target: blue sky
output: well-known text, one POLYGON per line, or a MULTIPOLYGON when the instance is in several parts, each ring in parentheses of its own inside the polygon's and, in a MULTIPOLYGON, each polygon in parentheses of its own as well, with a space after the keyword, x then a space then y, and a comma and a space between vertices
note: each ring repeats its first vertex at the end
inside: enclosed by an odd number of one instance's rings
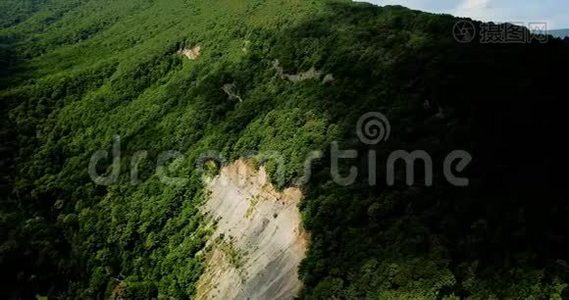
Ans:
POLYGON ((501 22, 547 22, 549 29, 569 28, 569 0, 359 0, 381 5, 402 5, 411 8, 426 11, 440 13, 447 13, 458 16, 468 17, 479 20, 501 22))

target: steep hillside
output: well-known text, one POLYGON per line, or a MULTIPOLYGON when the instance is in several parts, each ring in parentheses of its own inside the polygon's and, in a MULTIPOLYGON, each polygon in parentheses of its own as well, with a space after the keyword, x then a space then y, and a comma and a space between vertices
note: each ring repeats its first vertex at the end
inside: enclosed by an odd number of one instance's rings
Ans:
POLYGON ((347 1, 255 0, 45 0, 25 0, 0 3, 0 100, 2 104, 2 192, 0 208, 0 289, 10 298, 43 296, 82 299, 114 297, 131 299, 162 298, 184 299, 196 296, 208 262, 208 242, 217 235, 203 209, 210 195, 202 177, 243 157, 266 170, 276 190, 298 186, 304 196, 299 205, 303 226, 310 235, 306 257, 300 264, 301 298, 324 299, 337 298, 554 297, 569 296, 569 198, 566 188, 566 79, 562 76, 569 68, 569 40, 550 39, 547 43, 503 44, 459 43, 453 36, 455 17, 428 14, 399 7, 379 7, 347 1), (404 164, 397 167, 394 185, 387 185, 386 158, 395 150, 424 150, 433 158, 433 186, 420 171, 413 186, 406 185, 404 164), (362 143, 356 129, 359 117, 373 111, 381 112, 391 123, 390 139, 377 144, 362 143), (442 161, 455 149, 467 150, 474 159, 461 175, 470 179, 467 187, 457 187, 446 182, 442 161), (354 184, 340 186, 331 175, 331 148, 357 150, 359 159, 341 159, 340 172, 347 175, 353 164, 361 170, 354 184), (312 163, 310 180, 299 180, 306 170, 305 160, 319 150, 322 156, 312 163), (369 185, 369 168, 377 171, 376 185, 369 185), (368 154, 375 150, 377 164, 370 168, 368 154))

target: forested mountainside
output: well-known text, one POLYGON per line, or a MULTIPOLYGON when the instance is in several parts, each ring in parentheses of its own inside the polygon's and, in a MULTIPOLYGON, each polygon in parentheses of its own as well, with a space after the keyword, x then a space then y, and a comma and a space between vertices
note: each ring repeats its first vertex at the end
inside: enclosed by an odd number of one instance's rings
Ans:
POLYGON ((304 195, 299 207, 305 229, 309 232, 308 252, 298 271, 303 287, 299 297, 313 299, 398 298, 569 298, 569 208, 567 187, 567 71, 569 67, 569 41, 550 38, 545 44, 539 38, 526 43, 480 43, 478 37, 466 44, 452 37, 457 18, 414 11, 401 7, 380 7, 347 1, 243 0, 3 0, 0 4, 0 100, 2 104, 2 176, 0 214, 0 288, 3 298, 67 298, 186 299, 196 295, 196 283, 204 270, 204 247, 212 229, 205 226, 198 207, 207 196, 196 163, 208 152, 229 162, 258 153, 279 153, 284 159, 284 180, 276 181, 278 165, 271 159, 265 165, 278 188, 293 186, 304 171, 304 160, 313 150, 323 151, 323 157, 314 161, 311 179, 300 186, 304 195), (406 185, 404 165, 397 171, 394 185, 386 184, 385 160, 393 150, 425 150, 433 158, 433 184, 428 187, 424 173, 419 171, 414 186, 406 185), (377 153, 377 185, 368 185, 367 170, 352 185, 338 185, 330 178, 330 149, 333 142, 362 154, 356 159, 340 161, 345 174, 353 164, 366 170, 370 149, 377 153), (359 117, 374 110, 388 117, 392 129, 388 140, 374 145, 362 144, 355 130, 359 117), (445 179, 442 160, 454 149, 468 150, 473 159, 460 175, 470 179, 467 187, 452 186, 445 179), (93 154, 119 149, 120 160, 110 155, 96 165, 97 173, 117 177, 103 185, 94 182, 88 172, 93 154), (188 179, 182 184, 163 184, 162 173, 188 179), (131 177, 133 158, 139 159, 138 177, 131 177), (163 158, 164 151, 176 151, 183 156, 163 158))

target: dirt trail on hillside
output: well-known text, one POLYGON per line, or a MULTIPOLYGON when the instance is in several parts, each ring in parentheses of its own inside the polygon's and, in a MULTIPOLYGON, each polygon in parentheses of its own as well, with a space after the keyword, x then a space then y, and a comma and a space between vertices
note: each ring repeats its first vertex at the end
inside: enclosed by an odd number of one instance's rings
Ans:
POLYGON ((302 287, 298 276, 298 265, 304 257, 308 239, 301 227, 301 220, 297 205, 303 196, 299 188, 288 188, 281 192, 276 191, 269 181, 263 167, 258 172, 243 160, 239 160, 221 169, 220 174, 206 183, 211 194, 201 211, 212 218, 212 222, 217 222, 215 231, 208 243, 210 249, 207 255, 206 270, 198 282, 197 291, 197 299, 293 299, 302 287))

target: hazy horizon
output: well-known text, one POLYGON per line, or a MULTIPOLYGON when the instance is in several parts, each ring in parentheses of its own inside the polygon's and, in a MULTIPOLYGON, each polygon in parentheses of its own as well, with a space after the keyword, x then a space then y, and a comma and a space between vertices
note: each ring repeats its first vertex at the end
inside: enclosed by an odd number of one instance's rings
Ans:
POLYGON ((555 0, 546 0, 537 2, 506 0, 464 0, 458 1, 442 0, 366 0, 364 1, 378 5, 400 5, 408 7, 412 9, 435 13, 445 13, 461 17, 468 17, 474 19, 485 21, 506 22, 522 22, 526 23, 533 22, 546 22, 548 29, 552 30, 569 28, 569 1, 555 0))

